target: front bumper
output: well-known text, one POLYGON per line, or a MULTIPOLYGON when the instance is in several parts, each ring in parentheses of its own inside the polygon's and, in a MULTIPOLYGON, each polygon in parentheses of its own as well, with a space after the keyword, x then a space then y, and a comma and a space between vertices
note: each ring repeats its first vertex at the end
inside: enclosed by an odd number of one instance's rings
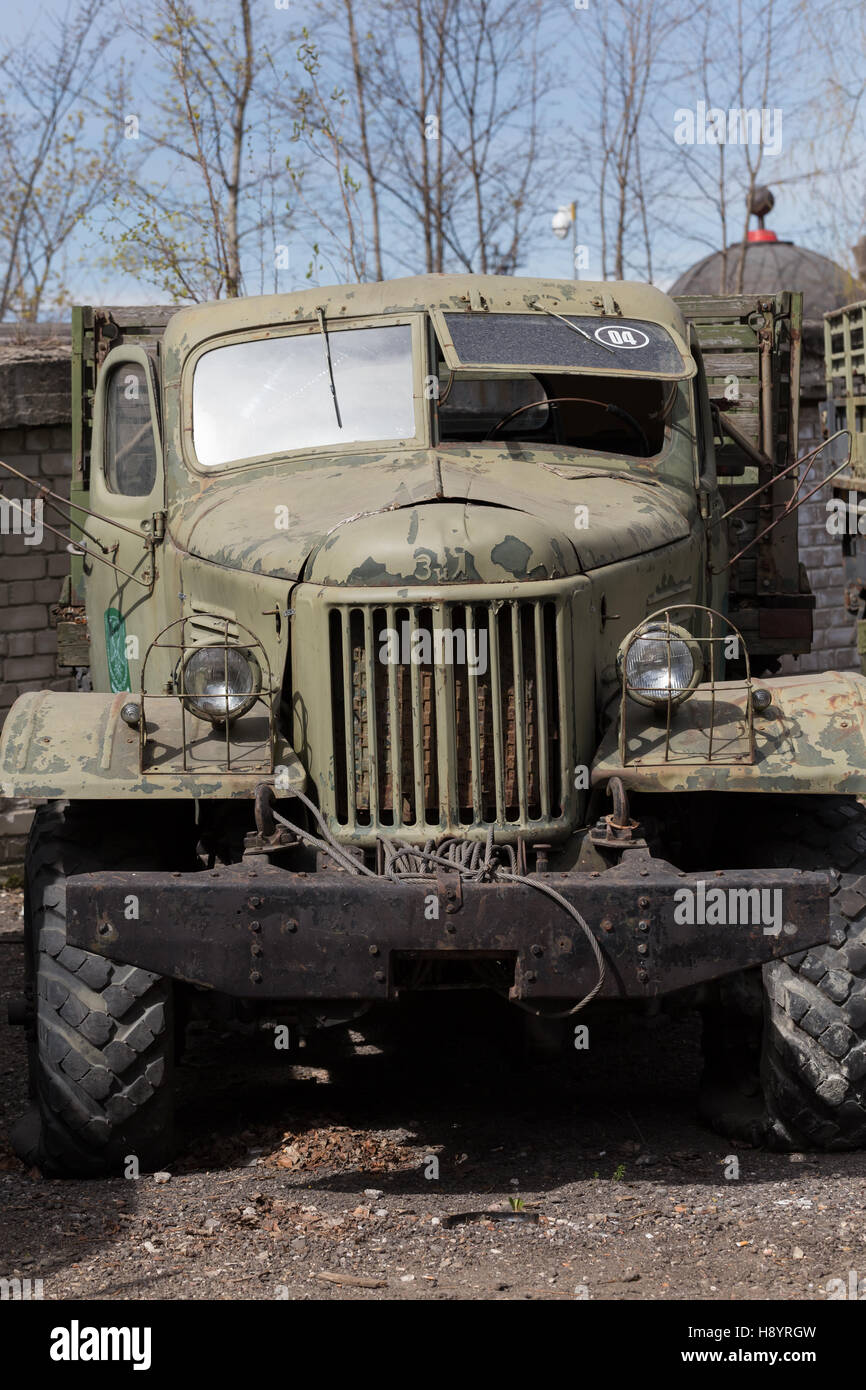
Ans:
MULTIPOLYGON (((295 874, 265 864, 241 864, 198 873, 106 872, 71 877, 66 885, 69 944, 162 975, 241 997, 288 1001, 337 999, 386 1000, 397 993, 405 965, 428 958, 441 961, 481 960, 506 962, 512 999, 579 999, 597 982, 597 965, 582 931, 562 906, 529 885, 496 882, 462 883, 453 872, 416 883, 354 877, 339 871, 295 874)), ((646 998, 717 978, 828 940, 830 882, 827 874, 789 869, 682 874, 662 860, 640 859, 600 873, 549 873, 537 876, 576 906, 601 946, 608 966, 603 996, 646 998), (711 889, 721 889, 724 908, 707 911, 711 889), (744 900, 741 892, 757 889, 766 896, 744 900)))

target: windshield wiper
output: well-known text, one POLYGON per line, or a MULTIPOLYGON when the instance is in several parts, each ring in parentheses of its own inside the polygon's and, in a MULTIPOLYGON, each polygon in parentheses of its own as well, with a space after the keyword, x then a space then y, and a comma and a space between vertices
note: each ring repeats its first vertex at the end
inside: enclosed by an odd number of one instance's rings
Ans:
POLYGON ((534 308, 552 317, 562 323, 571 330, 583 336, 591 343, 595 343, 612 356, 614 351, 607 345, 587 333, 583 328, 561 315, 545 307, 536 299, 528 301, 529 307, 534 308))
POLYGON ((317 307, 316 312, 325 347, 325 352, 329 375, 331 396, 332 395, 338 428, 343 428, 337 397, 328 335, 323 308, 317 307))

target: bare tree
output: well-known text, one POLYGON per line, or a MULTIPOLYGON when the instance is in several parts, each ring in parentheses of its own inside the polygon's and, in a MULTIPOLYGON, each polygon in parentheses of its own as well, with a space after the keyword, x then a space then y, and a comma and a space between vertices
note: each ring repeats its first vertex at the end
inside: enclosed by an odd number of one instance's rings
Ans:
MULTIPOLYGON (((369 136, 368 81, 363 60, 360 41, 355 20, 355 0, 343 0, 343 9, 351 58, 358 129, 359 157, 368 192, 372 230, 372 246, 376 280, 383 280, 382 240, 379 194, 369 136)), ((448 0, 442 0, 443 10, 447 8, 448 0)))
POLYGON ((678 77, 678 91, 701 110, 705 124, 700 137, 683 141, 677 148, 676 166, 671 171, 674 178, 685 178, 692 191, 680 195, 695 217, 695 229, 690 235, 711 249, 721 248, 718 291, 740 293, 744 282, 748 241, 749 211, 757 187, 770 177, 775 187, 798 178, 789 150, 782 142, 782 120, 791 125, 798 111, 789 94, 798 84, 796 43, 792 41, 790 6, 784 7, 783 0, 736 0, 733 9, 728 0, 704 0, 703 8, 690 19, 687 31, 693 62, 683 64, 678 77), (740 230, 739 240, 731 245, 733 230, 740 230), (778 134, 779 149, 769 153, 778 134))
POLYGON ((804 140, 811 167, 811 181, 820 200, 823 223, 830 223, 839 260, 847 260, 853 272, 858 273, 850 255, 852 244, 866 233, 866 175, 863 164, 863 150, 866 139, 866 10, 860 0, 800 0, 798 21, 811 57, 811 66, 820 75, 810 97, 808 128, 804 140))
POLYGON ((653 187, 657 188, 658 151, 652 147, 650 109, 670 75, 672 39, 685 22, 687 8, 674 0, 612 0, 590 12, 575 11, 576 38, 584 57, 584 68, 590 75, 590 103, 584 105, 583 131, 590 131, 586 162, 589 173, 590 198, 597 206, 602 277, 621 279, 637 266, 648 279, 652 279, 653 187))
POLYGON ((551 64, 541 62, 541 29, 546 0, 531 0, 519 10, 507 0, 321 0, 316 24, 317 85, 308 84, 303 100, 304 132, 310 157, 321 156, 330 176, 325 182, 312 171, 309 200, 332 227, 346 262, 360 278, 393 270, 514 270, 524 253, 533 210, 532 194, 540 178, 544 160, 540 130, 540 107, 553 82, 551 64), (388 255, 382 237, 386 222, 390 230, 388 255))
MULTIPOLYGON (((339 212, 336 218, 326 215, 318 196, 306 197, 303 187, 303 172, 289 156, 286 165, 298 198, 325 238, 336 249, 340 270, 336 273, 361 281, 368 278, 366 238, 363 213, 358 204, 360 185, 352 173, 352 165, 344 146, 344 131, 347 121, 352 118, 350 99, 343 89, 335 88, 328 92, 322 88, 320 55, 311 42, 305 38, 297 55, 307 79, 296 97, 293 141, 301 143, 318 162, 321 171, 328 170, 339 201, 339 212)), ((375 201, 374 203, 374 245, 377 269, 381 272, 381 255, 375 201)), ((317 241, 313 248, 315 256, 321 253, 317 241)))
MULTIPOLYGON (((141 122, 141 136, 151 154, 140 176, 131 181, 126 197, 117 200, 116 213, 121 229, 112 263, 153 282, 176 299, 234 297, 244 292, 246 248, 274 258, 278 241, 276 185, 282 180, 288 193, 284 162, 273 158, 277 144, 288 147, 289 131, 275 132, 269 82, 275 70, 275 52, 254 33, 252 0, 227 0, 206 7, 198 0, 156 0, 155 10, 129 17, 130 30, 150 47, 158 70, 157 97, 148 96, 147 109, 156 109, 157 120, 141 122)), ((287 32, 280 43, 285 50, 291 39, 287 32)))
POLYGON ((36 319, 46 306, 56 313, 69 300, 64 275, 75 232, 111 198, 118 185, 122 139, 116 120, 102 120, 93 92, 101 91, 108 103, 122 110, 125 81, 122 66, 111 72, 107 56, 114 30, 105 0, 81 0, 76 9, 49 27, 1 50, 0 65, 3 81, 0 91, 0 318, 36 319))

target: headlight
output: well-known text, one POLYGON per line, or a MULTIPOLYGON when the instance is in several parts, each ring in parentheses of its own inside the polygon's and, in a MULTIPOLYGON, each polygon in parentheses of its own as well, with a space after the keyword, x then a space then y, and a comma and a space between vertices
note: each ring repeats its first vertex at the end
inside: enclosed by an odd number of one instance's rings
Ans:
POLYGON ((255 703, 261 688, 261 674, 259 664, 248 650, 232 647, 215 646, 197 648, 186 655, 177 684, 180 693, 186 696, 186 704, 195 714, 214 723, 231 722, 247 712, 255 703))
POLYGON ((702 679, 703 665, 699 645, 686 629, 661 622, 651 622, 633 631, 621 645, 617 658, 617 669, 630 697, 639 703, 653 707, 665 707, 669 703, 677 705, 689 697, 702 679))

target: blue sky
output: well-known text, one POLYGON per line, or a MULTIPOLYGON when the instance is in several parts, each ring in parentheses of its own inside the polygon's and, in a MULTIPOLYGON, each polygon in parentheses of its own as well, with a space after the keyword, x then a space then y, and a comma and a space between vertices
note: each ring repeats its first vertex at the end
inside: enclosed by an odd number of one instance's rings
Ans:
MULTIPOLYGON (((775 188, 776 206, 767 223, 782 237, 844 260, 856 219, 858 190, 847 180, 850 206, 840 218, 838 191, 830 179, 809 176, 819 158, 813 146, 821 116, 819 94, 829 75, 829 64, 810 42, 802 7, 793 0, 778 0, 778 9, 787 19, 783 40, 790 48, 790 61, 771 92, 770 105, 782 112, 784 135, 781 154, 765 156, 761 179, 775 188)), ((549 224, 556 207, 578 197, 580 240, 588 247, 589 267, 582 278, 600 276, 597 211, 593 197, 592 142, 581 134, 592 130, 592 113, 598 94, 593 75, 584 64, 580 24, 593 22, 592 12, 575 13, 574 0, 561 0, 552 7, 547 23, 547 47, 560 79, 557 97, 548 102, 545 115, 551 142, 561 154, 552 177, 534 192, 531 236, 521 274, 567 276, 570 264, 570 243, 554 238, 549 224)), ((674 138, 675 112, 705 99, 726 109, 731 103, 731 92, 706 91, 697 73, 658 93, 645 115, 643 127, 656 172, 653 182, 657 213, 668 225, 654 236, 655 281, 663 287, 717 243, 714 216, 684 176, 674 138)), ((152 287, 97 266, 97 255, 109 236, 104 218, 98 216, 91 227, 83 229, 72 249, 72 283, 81 302, 153 302, 165 297, 152 287)), ((56 16, 67 10, 64 0, 40 0, 28 10, 12 0, 0 0, 0 32, 8 41, 34 30, 48 37, 56 16)), ((300 272, 306 267, 314 231, 308 226, 288 234, 292 270, 280 288, 309 283, 300 272)), ((291 11, 277 11, 272 0, 257 0, 256 18, 262 31, 304 21, 304 5, 293 0, 291 11)), ((137 42, 129 39, 117 49, 134 65, 139 102, 146 110, 149 68, 137 42)), ((719 152, 709 145, 691 152, 707 177, 713 172, 719 152)), ((675 35, 664 59, 682 68, 690 59, 675 35)), ((739 238, 742 199, 734 199, 732 241, 739 238)), ((386 241, 400 233, 386 225, 386 241)), ((588 8, 606 0, 586 0, 588 8)), ((318 278, 325 282, 334 277, 325 272, 318 278)))

